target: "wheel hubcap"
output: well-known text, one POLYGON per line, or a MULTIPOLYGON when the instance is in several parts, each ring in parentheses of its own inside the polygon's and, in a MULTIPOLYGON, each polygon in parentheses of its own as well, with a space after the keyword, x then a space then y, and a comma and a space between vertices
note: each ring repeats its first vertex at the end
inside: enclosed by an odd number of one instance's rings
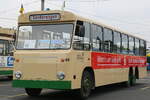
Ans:
POLYGON ((86 77, 83 83, 84 83, 83 87, 84 95, 89 95, 90 91, 90 81, 88 77, 86 77))

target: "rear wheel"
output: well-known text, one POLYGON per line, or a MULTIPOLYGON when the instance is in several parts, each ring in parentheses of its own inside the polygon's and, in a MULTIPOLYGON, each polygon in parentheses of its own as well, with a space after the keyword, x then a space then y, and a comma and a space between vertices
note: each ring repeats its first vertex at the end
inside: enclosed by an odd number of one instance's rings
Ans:
POLYGON ((25 88, 26 93, 30 96, 39 96, 41 92, 42 89, 36 88, 25 88))
POLYGON ((131 77, 131 81, 130 85, 132 86, 136 84, 136 77, 133 73, 131 77))
POLYGON ((130 70, 128 77, 128 81, 125 82, 125 86, 129 87, 135 85, 136 83, 136 76, 134 75, 132 70, 130 70))
POLYGON ((92 76, 89 71, 86 71, 86 69, 83 73, 82 77, 81 82, 80 95, 82 99, 85 99, 90 95, 92 87, 93 87, 93 80, 92 76))

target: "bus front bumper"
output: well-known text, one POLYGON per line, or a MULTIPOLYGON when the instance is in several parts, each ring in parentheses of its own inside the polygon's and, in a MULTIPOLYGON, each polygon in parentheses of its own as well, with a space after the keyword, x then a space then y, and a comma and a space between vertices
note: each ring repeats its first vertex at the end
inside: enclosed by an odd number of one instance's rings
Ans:
POLYGON ((22 88, 41 88, 54 89, 58 89, 62 90, 67 89, 71 89, 71 81, 54 81, 40 80, 13 80, 13 84, 12 82, 13 87, 22 88))

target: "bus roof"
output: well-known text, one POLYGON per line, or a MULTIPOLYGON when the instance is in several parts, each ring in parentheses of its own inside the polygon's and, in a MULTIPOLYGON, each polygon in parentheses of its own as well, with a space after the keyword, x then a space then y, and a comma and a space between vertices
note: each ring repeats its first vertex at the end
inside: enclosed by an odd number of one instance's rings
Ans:
POLYGON ((94 24, 99 25, 106 28, 113 29, 111 30, 126 34, 130 36, 137 37, 135 38, 141 39, 145 41, 147 41, 137 36, 133 35, 131 34, 133 33, 126 32, 121 30, 107 25, 100 22, 96 20, 85 18, 80 16, 68 11, 54 10, 50 10, 48 11, 38 11, 26 13, 19 16, 18 23, 20 24, 33 23, 31 24, 37 23, 52 22, 67 22, 76 21, 78 20, 88 22, 94 24), (60 20, 57 20, 51 21, 52 20, 48 21, 39 21, 41 20, 37 21, 38 20, 34 21, 31 21, 30 18, 31 15, 42 15, 46 14, 44 15, 49 14, 60 14, 61 18, 60 16, 60 20))
POLYGON ((16 31, 17 30, 6 28, 4 28, 0 27, 0 40, 4 40, 13 41, 14 40, 14 36, 12 35, 15 35, 16 31))
POLYGON ((1 28, 0 26, 0 36, 1 34, 10 35, 14 35, 16 31, 17 30, 6 28, 1 28))

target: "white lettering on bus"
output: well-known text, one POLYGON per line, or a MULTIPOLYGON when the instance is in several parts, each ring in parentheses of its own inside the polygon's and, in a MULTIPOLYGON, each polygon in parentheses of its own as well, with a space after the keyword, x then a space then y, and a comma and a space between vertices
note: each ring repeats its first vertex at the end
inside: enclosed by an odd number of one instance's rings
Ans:
POLYGON ((139 59, 129 58, 128 61, 128 63, 145 63, 145 60, 143 59, 139 59))
POLYGON ((121 63, 121 57, 113 57, 109 58, 107 57, 97 56, 97 62, 100 63, 121 63))

